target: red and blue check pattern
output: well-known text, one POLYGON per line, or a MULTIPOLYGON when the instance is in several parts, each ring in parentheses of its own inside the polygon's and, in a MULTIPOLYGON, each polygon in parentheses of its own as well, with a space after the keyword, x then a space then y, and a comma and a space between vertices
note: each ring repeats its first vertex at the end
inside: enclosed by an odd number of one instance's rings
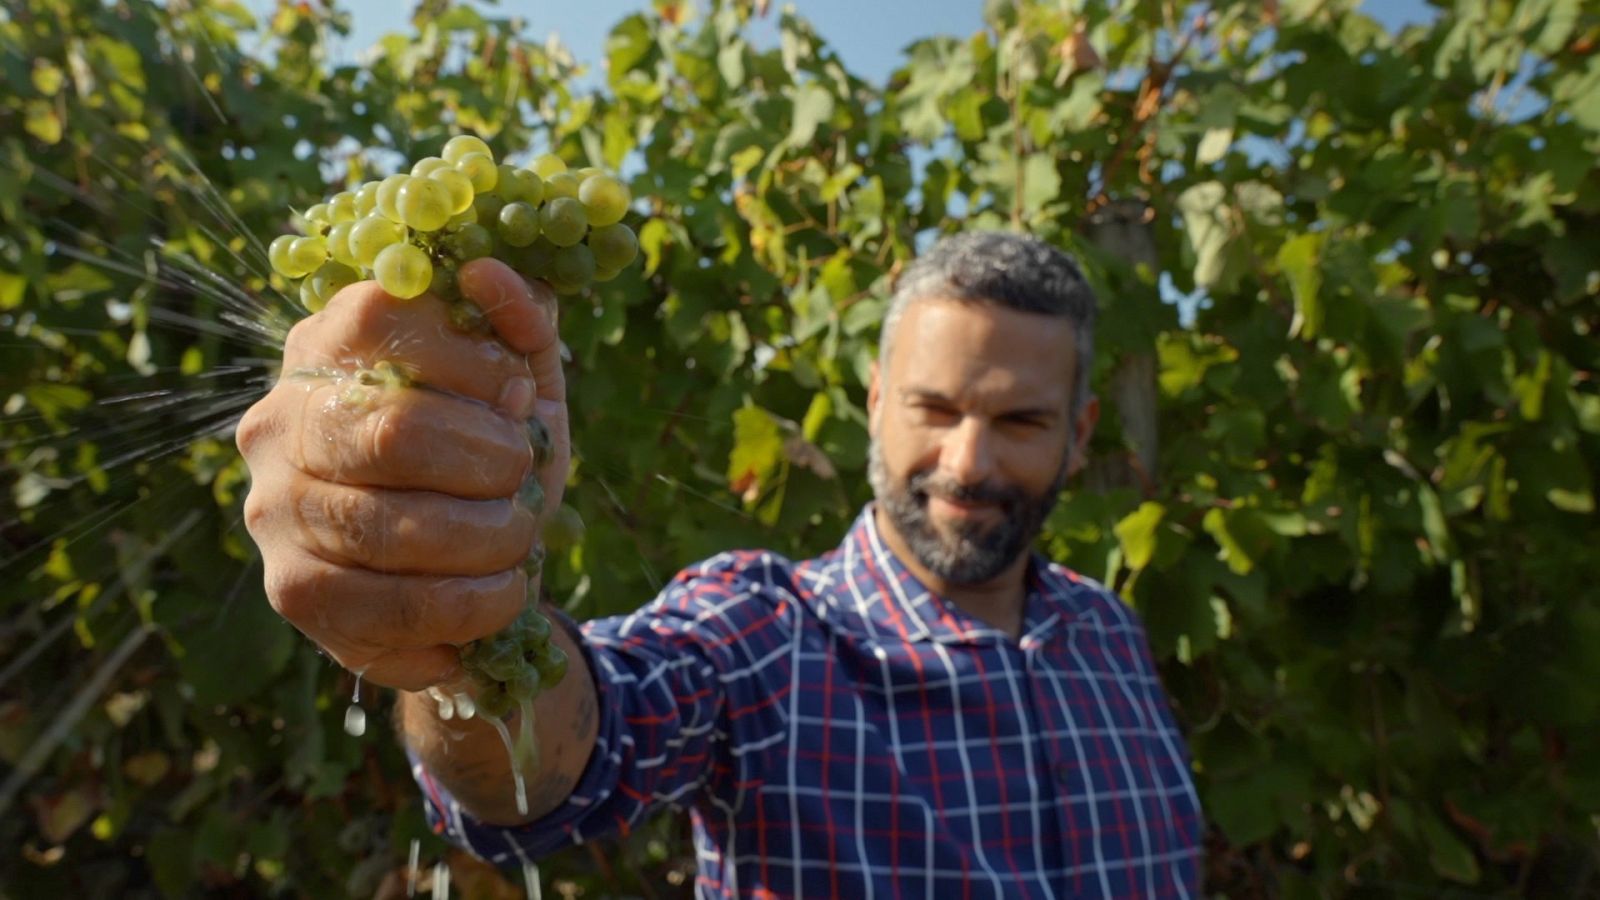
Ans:
POLYGON ((711 897, 1198 897, 1202 825, 1187 756, 1135 615, 1102 586, 1034 557, 1022 636, 1017 642, 929 594, 881 540, 869 505, 837 550, 798 564, 765 552, 724 553, 680 574, 653 602, 631 616, 592 621, 583 628, 601 699, 599 742, 580 783, 564 806, 526 827, 494 827, 473 820, 419 767, 434 826, 490 861, 508 865, 633 826, 662 805, 686 807, 692 815, 699 868, 697 895, 711 897))

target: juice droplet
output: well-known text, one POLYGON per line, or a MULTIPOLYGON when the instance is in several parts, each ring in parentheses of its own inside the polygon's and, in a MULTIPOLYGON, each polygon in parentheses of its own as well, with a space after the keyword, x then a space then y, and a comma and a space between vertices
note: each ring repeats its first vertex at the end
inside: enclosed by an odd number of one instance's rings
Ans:
POLYGON ((542 887, 538 868, 536 864, 531 862, 523 862, 522 868, 526 893, 528 900, 542 900, 542 887))
POLYGON ((366 713, 362 707, 353 704, 347 708, 344 721, 344 729, 350 736, 357 737, 364 735, 366 728, 366 713))
POLYGON ((469 720, 476 716, 476 709, 475 702, 471 696, 465 693, 456 693, 454 698, 457 715, 464 720, 469 720))
POLYGON ((418 880, 419 870, 418 866, 420 851, 420 840, 414 838, 410 843, 407 876, 407 898, 414 897, 418 880))
POLYGON ((444 863, 436 863, 433 869, 432 897, 436 900, 448 900, 450 888, 450 870, 444 863))
POLYGON ((526 786, 522 768, 517 763, 517 757, 512 738, 503 720, 496 718, 490 717, 486 719, 493 726, 506 748, 511 763, 511 767, 515 788, 515 801, 519 815, 527 815, 528 809, 526 786))

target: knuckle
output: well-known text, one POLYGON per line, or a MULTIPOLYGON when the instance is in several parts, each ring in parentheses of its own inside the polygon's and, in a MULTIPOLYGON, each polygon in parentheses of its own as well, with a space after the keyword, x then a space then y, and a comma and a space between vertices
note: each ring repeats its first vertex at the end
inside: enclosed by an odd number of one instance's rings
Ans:
POLYGON ((407 448, 418 440, 418 436, 410 433, 416 430, 413 416, 407 407, 384 403, 367 415, 363 421, 359 447, 367 463, 374 468, 381 469, 387 464, 405 463, 407 448))
POLYGON ((270 526, 273 510, 269 492, 263 489, 257 483, 247 492, 243 506, 243 521, 248 533, 259 541, 270 526))
POLYGON ((329 588, 330 571, 322 567, 301 563, 272 565, 267 566, 264 583, 269 602, 278 614, 301 630, 315 634, 318 609, 329 588))

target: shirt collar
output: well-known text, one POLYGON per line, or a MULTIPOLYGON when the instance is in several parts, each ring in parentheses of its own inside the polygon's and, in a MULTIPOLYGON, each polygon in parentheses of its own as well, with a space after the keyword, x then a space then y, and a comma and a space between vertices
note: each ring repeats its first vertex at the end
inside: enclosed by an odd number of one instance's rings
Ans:
MULTIPOLYGON (((876 524, 875 503, 867 503, 836 551, 825 558, 831 563, 817 572, 815 589, 835 624, 875 637, 896 637, 908 641, 934 641, 944 643, 988 643, 1007 639, 1002 632, 970 616, 928 588, 896 555, 876 524)), ((1022 632, 1024 641, 1037 641, 1078 615, 1080 608, 1073 595, 1070 573, 1032 552, 1027 573, 1027 595, 1022 632)))

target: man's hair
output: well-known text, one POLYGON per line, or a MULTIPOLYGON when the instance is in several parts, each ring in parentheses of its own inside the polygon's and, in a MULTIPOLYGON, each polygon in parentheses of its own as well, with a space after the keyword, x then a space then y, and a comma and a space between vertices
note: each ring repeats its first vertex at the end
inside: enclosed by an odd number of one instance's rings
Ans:
POLYGON ((880 364, 887 365, 896 327, 907 306, 918 299, 937 298, 991 304, 1016 311, 1060 317, 1069 320, 1076 338, 1072 415, 1076 415, 1089 399, 1097 300, 1075 261, 1066 253, 1034 237, 1004 232, 969 232, 942 239, 905 269, 898 281, 880 332, 880 364))

